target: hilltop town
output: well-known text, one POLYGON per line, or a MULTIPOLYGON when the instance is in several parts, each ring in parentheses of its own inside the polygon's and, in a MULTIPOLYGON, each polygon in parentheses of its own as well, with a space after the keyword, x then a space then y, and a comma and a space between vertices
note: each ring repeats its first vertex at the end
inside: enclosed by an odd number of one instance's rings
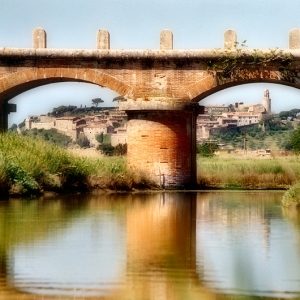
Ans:
POLYGON ((205 113, 202 115, 198 115, 197 120, 197 142, 200 143, 210 138, 211 134, 225 132, 229 129, 232 129, 240 127, 250 127, 259 123, 262 119, 264 115, 271 114, 271 100, 269 90, 265 90, 264 93, 261 104, 244 104, 243 102, 239 102, 227 106, 225 105, 209 105, 205 106, 205 113))
MULTIPOLYGON (((113 107, 98 107, 96 102, 96 106, 81 108, 74 106, 63 106, 56 108, 50 113, 46 115, 34 116, 29 116, 25 121, 23 130, 32 130, 36 129, 41 130, 47 130, 54 129, 58 132, 69 137, 74 144, 78 139, 83 137, 88 140, 90 147, 96 147, 103 139, 99 140, 100 135, 108 137, 104 141, 115 147, 119 144, 127 144, 127 116, 125 112, 113 107)), ((271 100, 269 90, 265 90, 262 99, 261 103, 251 104, 246 104, 239 102, 228 105, 205 105, 204 114, 198 115, 196 122, 197 130, 197 143, 202 144, 208 141, 211 141, 214 136, 241 128, 249 130, 257 125, 265 118, 271 114, 271 100)))
MULTIPOLYGON (((33 116, 29 116, 25 121, 25 130, 40 129, 50 130, 51 129, 55 129, 60 133, 70 137, 73 142, 77 141, 79 137, 83 136, 87 138, 91 147, 95 147, 98 143, 97 136, 102 134, 110 136, 110 142, 113 147, 119 144, 126 144, 127 140, 127 133, 126 128, 127 116, 125 112, 117 109, 119 108, 105 108, 97 109, 89 108, 81 109, 81 114, 79 117, 77 106, 69 108, 67 107, 60 107, 59 110, 67 110, 63 116, 56 117, 49 113, 47 115, 33 116), (72 115, 72 111, 75 115, 72 115)), ((55 115, 58 109, 57 108, 53 110, 55 115)))

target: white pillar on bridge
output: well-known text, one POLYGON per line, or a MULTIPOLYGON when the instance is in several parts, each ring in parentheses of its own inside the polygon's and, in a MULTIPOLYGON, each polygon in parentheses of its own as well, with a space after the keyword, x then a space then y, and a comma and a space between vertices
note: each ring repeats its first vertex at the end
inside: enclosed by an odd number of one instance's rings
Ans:
POLYGON ((33 48, 37 49, 40 48, 46 48, 46 33, 44 29, 40 28, 35 28, 33 31, 32 35, 33 41, 33 48))
POLYGON ((296 28, 294 29, 292 29, 289 34, 289 49, 300 49, 300 30, 296 28))
POLYGON ((173 32, 167 29, 165 30, 163 30, 160 35, 160 50, 173 50, 173 32))
POLYGON ((109 32, 105 29, 101 29, 97 31, 97 42, 96 40, 97 45, 97 49, 102 50, 109 50, 110 48, 110 36, 109 32))
POLYGON ((235 31, 230 29, 231 30, 227 30, 224 34, 224 48, 227 49, 235 49, 236 47, 237 40, 237 36, 235 31))

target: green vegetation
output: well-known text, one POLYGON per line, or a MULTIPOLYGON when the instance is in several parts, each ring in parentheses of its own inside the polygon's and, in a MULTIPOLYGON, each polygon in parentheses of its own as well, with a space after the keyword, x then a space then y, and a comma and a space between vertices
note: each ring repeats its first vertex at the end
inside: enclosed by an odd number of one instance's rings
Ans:
POLYGON ((240 127, 229 130, 224 133, 216 133, 211 135, 211 139, 217 140, 219 144, 222 143, 232 147, 233 148, 237 148, 244 149, 244 139, 246 136, 246 145, 247 149, 253 150, 260 149, 267 149, 265 148, 275 149, 290 150, 291 148, 290 140, 291 136, 294 131, 293 126, 291 122, 286 122, 286 124, 282 124, 276 117, 272 119, 264 119, 262 126, 255 125, 254 127, 240 128, 240 127))
POLYGON ((104 135, 102 131, 99 135, 98 133, 95 138, 96 138, 96 139, 99 143, 103 143, 104 139, 104 135))
POLYGON ((97 108, 99 103, 103 103, 104 101, 100 98, 95 98, 91 100, 93 104, 94 104, 97 108))
POLYGON ((220 82, 225 82, 235 80, 243 81, 249 79, 249 74, 250 72, 256 75, 260 73, 259 66, 267 66, 268 62, 276 61, 278 64, 278 71, 280 72, 280 76, 286 81, 293 82, 298 78, 298 74, 292 68, 292 53, 284 53, 284 51, 277 48, 262 52, 257 49, 253 49, 252 53, 242 51, 248 47, 246 46, 246 40, 241 43, 236 42, 232 48, 228 49, 216 49, 212 52, 215 57, 213 57, 207 61, 207 70, 217 75, 220 82))
POLYGON ((20 133, 24 136, 32 137, 35 138, 39 138, 51 143, 65 148, 71 144, 72 143, 72 139, 70 137, 60 133, 55 129, 46 130, 44 129, 39 129, 33 128, 35 129, 28 130, 24 130, 20 133))
POLYGON ((86 107, 82 107, 78 108, 77 106, 73 106, 69 105, 70 106, 65 106, 63 105, 53 109, 51 113, 48 113, 49 116, 56 117, 56 118, 66 116, 83 117, 87 115, 92 115, 97 114, 100 112, 108 110, 114 110, 117 108, 113 107, 98 107, 98 104, 101 103, 100 98, 92 99, 97 102, 92 102, 97 106, 86 107))
POLYGON ((205 143, 197 145, 197 154, 198 152, 199 156, 206 157, 210 157, 214 156, 214 152, 218 150, 218 145, 214 143, 205 143))
POLYGON ((294 153, 299 154, 300 152, 300 127, 298 127, 296 131, 293 132, 290 138, 289 142, 290 146, 294 153))
POLYGON ((252 158, 240 158, 235 156, 232 158, 220 158, 216 157, 210 158, 201 158, 197 160, 198 165, 197 170, 198 174, 197 178, 199 187, 206 188, 216 188, 261 189, 276 189, 281 188, 286 189, 296 182, 300 179, 300 158, 296 157, 282 157, 266 159, 252 158))
POLYGON ((90 147, 90 142, 88 138, 82 133, 81 133, 77 139, 76 142, 81 148, 85 148, 90 147))
POLYGON ((300 182, 296 182, 289 190, 288 189, 285 193, 282 198, 282 204, 284 207, 297 206, 300 204, 300 182))
POLYGON ((130 171, 126 169, 126 160, 122 157, 102 158, 96 159, 80 158, 70 154, 67 150, 36 137, 24 136, 13 133, 0 134, 0 193, 1 197, 7 196, 8 192, 13 194, 32 195, 43 193, 45 191, 51 191, 63 193, 67 192, 84 191, 94 188, 112 189, 121 190, 129 190, 133 188, 144 188, 154 187, 154 184, 143 174, 130 171))
POLYGON ((284 120, 289 119, 287 118, 291 118, 293 119, 297 117, 297 115, 300 111, 300 109, 295 109, 297 108, 287 111, 282 111, 279 113, 279 117, 284 120))
POLYGON ((105 134, 101 133, 97 135, 95 136, 97 137, 95 137, 97 141, 101 144, 103 143, 104 144, 111 144, 111 134, 105 134))
POLYGON ((101 151, 104 155, 109 156, 117 156, 126 155, 127 153, 127 144, 119 144, 115 146, 115 147, 110 144, 106 143, 103 143, 97 146, 97 150, 101 151))

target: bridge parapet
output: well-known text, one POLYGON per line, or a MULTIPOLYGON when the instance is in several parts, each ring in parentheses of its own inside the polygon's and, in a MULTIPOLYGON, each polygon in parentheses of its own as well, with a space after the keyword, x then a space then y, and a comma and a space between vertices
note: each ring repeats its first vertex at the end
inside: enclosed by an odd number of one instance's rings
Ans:
MULTIPOLYGON (((214 49, 180 50, 173 50, 173 35, 172 31, 167 29, 162 31, 160 35, 160 50, 110 50, 110 36, 109 32, 105 29, 101 29, 97 31, 96 40, 96 50, 108 50, 113 51, 112 54, 114 56, 118 53, 124 53, 128 54, 133 53, 151 53, 155 55, 159 52, 163 52, 165 55, 163 56, 174 56, 173 51, 180 54, 174 55, 176 56, 185 53, 198 53, 197 56, 199 55, 205 57, 209 57, 214 49)), ((33 49, 45 49, 47 46, 47 35, 45 30, 41 28, 35 28, 32 33, 33 45, 33 49)), ((219 51, 220 55, 224 55, 228 49, 234 50, 237 45, 237 35, 234 30, 230 29, 224 33, 224 50, 219 51)), ((300 49, 300 30, 294 27, 289 33, 289 50, 293 50, 300 49)), ((80 50, 80 54, 80 56, 83 52, 88 55, 95 55, 95 50, 80 50)), ((55 55, 62 54, 59 49, 51 49, 51 53, 55 55)), ((68 49, 63 52, 64 53, 68 52, 74 54, 74 51, 79 51, 77 50, 68 49)), ((26 49, 18 48, 19 55, 26 49)), ((189 55, 185 55, 185 59, 189 57, 189 55)), ((251 48, 247 50, 251 52, 251 48)), ((4 49, 11 49, 9 48, 1 48, 4 49)))

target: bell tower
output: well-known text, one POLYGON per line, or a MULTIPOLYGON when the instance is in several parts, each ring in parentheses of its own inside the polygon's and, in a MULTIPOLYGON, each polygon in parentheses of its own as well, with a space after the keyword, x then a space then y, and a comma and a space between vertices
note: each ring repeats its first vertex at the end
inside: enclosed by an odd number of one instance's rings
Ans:
POLYGON ((264 96, 262 100, 262 104, 264 107, 267 114, 270 114, 271 112, 271 100, 269 95, 269 91, 267 88, 264 92, 264 96))

